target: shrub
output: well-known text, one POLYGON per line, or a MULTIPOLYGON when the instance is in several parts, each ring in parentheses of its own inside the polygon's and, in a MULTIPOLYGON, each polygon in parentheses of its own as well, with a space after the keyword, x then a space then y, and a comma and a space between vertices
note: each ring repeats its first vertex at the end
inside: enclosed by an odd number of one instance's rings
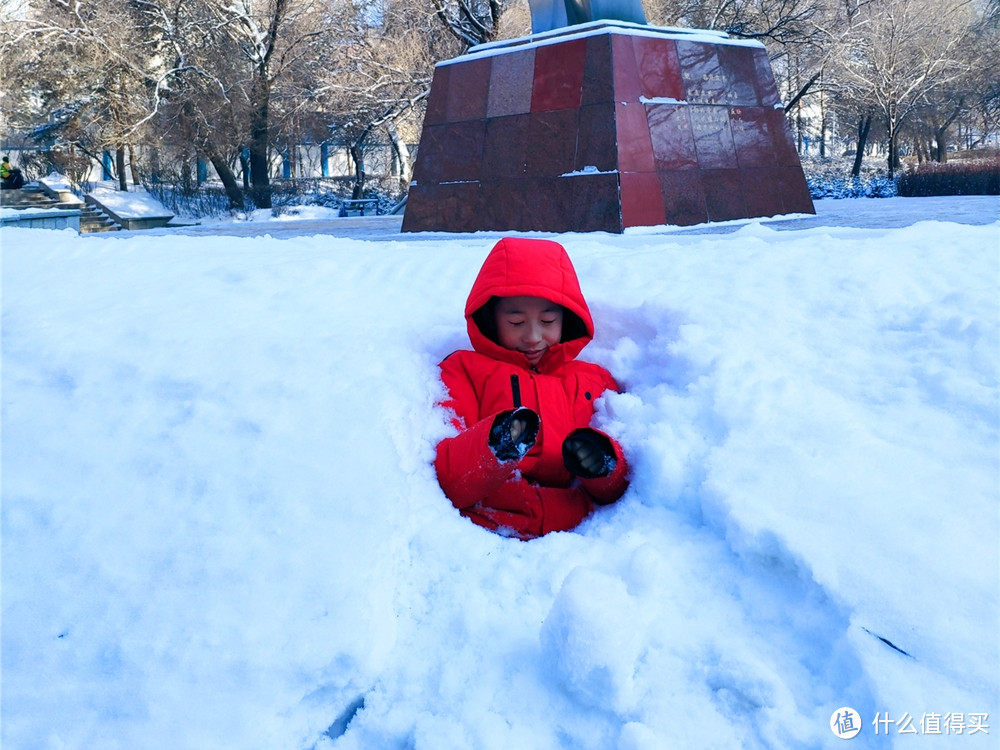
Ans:
MULTIPOLYGON (((230 210, 228 198, 222 186, 216 182, 205 183, 185 189, 179 180, 147 182, 146 189, 176 215, 194 218, 236 216, 247 218, 253 213, 254 206, 251 200, 246 198, 244 209, 230 210)), ((290 213, 300 206, 322 206, 332 208, 339 208, 343 200, 351 197, 353 177, 323 178, 276 179, 271 181, 272 217, 290 213)), ((388 213, 406 193, 399 188, 398 179, 372 177, 366 182, 365 197, 378 199, 376 214, 388 213)))
MULTIPOLYGON (((289 180, 276 180, 272 182, 272 205, 281 209, 304 205, 323 206, 338 209, 344 200, 351 198, 354 180, 352 176, 328 178, 301 178, 289 180)), ((386 214, 401 200, 405 193, 400 187, 398 179, 389 177, 369 177, 365 184, 364 197, 378 199, 376 214, 386 214)))
POLYGON ((146 190, 175 215, 194 218, 209 217, 222 217, 230 214, 229 201, 224 190, 220 187, 203 186, 199 189, 193 191, 182 189, 174 185, 163 182, 148 182, 145 186, 146 190))
POLYGON ((989 159, 968 160, 946 163, 925 162, 900 175, 897 187, 899 195, 910 197, 916 197, 950 195, 1000 195, 1000 156, 989 159))
POLYGON ((835 199, 850 198, 878 198, 893 197, 896 193, 896 186, 893 180, 883 176, 850 178, 838 177, 810 177, 806 179, 812 199, 831 198, 835 199))
POLYGON ((864 160, 861 175, 855 179, 849 176, 854 157, 826 158, 822 159, 804 155, 801 160, 811 198, 815 200, 826 198, 834 199, 853 198, 882 198, 896 195, 895 182, 884 175, 884 167, 881 161, 864 160))

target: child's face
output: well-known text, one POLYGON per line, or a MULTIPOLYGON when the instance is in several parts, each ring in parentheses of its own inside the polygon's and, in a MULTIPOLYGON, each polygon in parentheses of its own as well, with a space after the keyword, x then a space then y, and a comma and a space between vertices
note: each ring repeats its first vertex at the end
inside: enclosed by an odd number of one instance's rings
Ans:
POLYGON ((559 342, 562 336, 563 310, 561 306, 543 298, 531 296, 501 297, 496 308, 496 320, 499 343, 505 348, 522 352, 528 359, 531 365, 536 365, 551 345, 559 342))

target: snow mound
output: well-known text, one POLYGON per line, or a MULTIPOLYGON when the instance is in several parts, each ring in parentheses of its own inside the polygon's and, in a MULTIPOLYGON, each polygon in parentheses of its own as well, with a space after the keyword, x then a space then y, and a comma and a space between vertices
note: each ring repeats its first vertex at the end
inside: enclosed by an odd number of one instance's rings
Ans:
MULTIPOLYGON (((998 517, 1000 332, 998 224, 978 226, 929 221, 891 229, 812 228, 775 231, 754 222, 729 234, 563 235, 597 322, 597 338, 582 356, 610 368, 627 389, 598 403, 597 423, 622 441, 634 471, 623 500, 596 513, 577 530, 523 543, 497 537, 459 517, 436 485, 433 447, 449 430, 435 364, 465 342, 464 298, 493 240, 472 236, 346 240, 333 237, 91 236, 23 229, 3 232, 3 746, 13 748, 447 748, 600 749, 837 747, 829 718, 840 706, 854 707, 866 724, 851 746, 888 747, 873 718, 954 714, 994 716, 1000 702, 998 517)), ((920 747, 990 747, 997 730, 921 736, 920 747)))

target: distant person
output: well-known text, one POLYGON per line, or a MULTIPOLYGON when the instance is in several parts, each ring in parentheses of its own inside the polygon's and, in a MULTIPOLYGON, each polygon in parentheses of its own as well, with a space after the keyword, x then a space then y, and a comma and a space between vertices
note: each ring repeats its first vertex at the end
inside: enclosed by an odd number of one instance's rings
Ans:
POLYGON ((502 534, 527 539, 576 527, 597 505, 615 502, 626 490, 628 465, 621 448, 611 437, 590 427, 596 401, 608 390, 620 390, 615 380, 604 368, 575 358, 593 338, 593 321, 569 257, 562 246, 550 240, 507 238, 500 240, 487 257, 469 294, 464 313, 473 350, 454 351, 440 365, 442 379, 449 393, 444 405, 452 410, 458 434, 438 444, 435 465, 440 486, 456 508, 473 522, 502 534))
POLYGON ((19 169, 11 165, 9 161, 9 156, 3 156, 0 166, 0 188, 5 189, 18 189, 22 187, 23 183, 23 178, 19 169))

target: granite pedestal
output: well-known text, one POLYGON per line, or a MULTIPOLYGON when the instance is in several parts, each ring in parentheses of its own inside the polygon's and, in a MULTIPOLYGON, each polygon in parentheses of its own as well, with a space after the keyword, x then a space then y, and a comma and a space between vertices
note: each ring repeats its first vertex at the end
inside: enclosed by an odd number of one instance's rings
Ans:
POLYGON ((763 45, 713 32, 667 29, 620 22, 597 22, 480 47, 436 67, 402 227, 403 231, 622 231, 628 227, 668 224, 680 225, 791 213, 815 213, 763 45))

